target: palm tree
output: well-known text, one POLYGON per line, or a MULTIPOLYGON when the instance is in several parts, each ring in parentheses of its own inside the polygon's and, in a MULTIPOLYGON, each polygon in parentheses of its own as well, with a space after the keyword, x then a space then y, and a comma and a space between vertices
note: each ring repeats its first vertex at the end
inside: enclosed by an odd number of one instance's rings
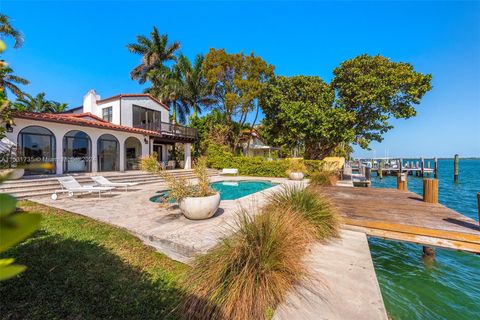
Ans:
POLYGON ((18 88, 17 84, 21 84, 25 85, 29 84, 29 81, 13 74, 13 70, 9 67, 0 67, 0 88, 4 89, 5 94, 6 93, 5 89, 9 89, 13 94, 19 98, 23 97, 24 93, 18 88))
POLYGON ((199 112, 201 113, 203 107, 207 107, 217 102, 216 100, 210 91, 207 81, 203 75, 202 68, 204 57, 202 54, 198 54, 195 58, 193 66, 187 57, 183 55, 179 55, 178 61, 174 68, 177 68, 185 87, 185 91, 182 99, 189 109, 193 109, 193 114, 196 119, 199 112))
POLYGON ((55 101, 47 100, 45 98, 45 92, 40 92, 35 97, 29 94, 25 93, 24 97, 18 98, 14 105, 14 109, 20 111, 24 111, 40 113, 51 112, 60 112, 65 111, 68 105, 67 103, 60 103, 55 101))
POLYGON ((5 37, 12 37, 15 41, 14 48, 18 48, 22 46, 23 42, 23 38, 21 33, 17 30, 10 24, 9 17, 4 14, 0 14, 0 35, 4 36, 5 37))
POLYGON ((176 42, 169 44, 168 41, 168 34, 160 35, 156 27, 154 27, 150 35, 150 39, 144 36, 140 35, 137 36, 137 43, 128 44, 127 47, 130 52, 142 55, 142 63, 133 69, 130 74, 132 79, 137 80, 142 84, 148 80, 148 75, 151 71, 167 73, 169 68, 164 64, 169 61, 176 61, 175 53, 180 47, 180 43, 176 42))
POLYGON ((152 87, 146 89, 145 92, 149 93, 163 102, 171 106, 172 112, 173 122, 176 123, 178 118, 181 123, 185 123, 187 116, 190 112, 188 106, 182 101, 186 91, 184 82, 182 80, 181 75, 178 68, 175 68, 160 71, 156 70, 152 71, 147 75, 147 79, 151 81, 152 87))

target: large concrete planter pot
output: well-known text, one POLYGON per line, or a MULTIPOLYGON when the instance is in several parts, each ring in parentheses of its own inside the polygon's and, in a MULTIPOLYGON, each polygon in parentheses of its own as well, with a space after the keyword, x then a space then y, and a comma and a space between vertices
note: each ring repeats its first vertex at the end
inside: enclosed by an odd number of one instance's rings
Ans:
POLYGON ((187 197, 179 201, 178 205, 180 209, 186 218, 194 220, 198 220, 207 219, 213 216, 217 210, 219 206, 220 202, 220 195, 218 192, 214 195, 205 197, 187 197))
POLYGON ((17 180, 23 177, 25 171, 23 168, 20 168, 16 169, 10 169, 0 170, 1 175, 3 175, 9 173, 10 173, 9 180, 17 180))
POLYGON ((290 172, 288 175, 290 180, 303 180, 304 177, 304 173, 302 172, 290 172))

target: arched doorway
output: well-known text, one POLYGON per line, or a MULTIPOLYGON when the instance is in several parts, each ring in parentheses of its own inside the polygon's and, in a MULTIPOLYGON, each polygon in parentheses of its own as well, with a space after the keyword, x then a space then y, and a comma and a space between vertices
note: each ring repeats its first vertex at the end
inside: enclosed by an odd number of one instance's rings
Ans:
POLYGON ((31 126, 23 128, 19 133, 17 143, 18 145, 17 154, 20 158, 19 159, 20 163, 24 163, 32 165, 31 167, 25 170, 25 174, 29 175, 36 174, 52 174, 56 172, 55 164, 56 142, 54 134, 49 130, 40 126, 31 126))
POLYGON ((119 155, 119 142, 113 135, 105 134, 99 137, 97 145, 98 157, 98 171, 118 171, 119 169, 120 156, 119 155))
POLYGON ((91 172, 91 141, 89 136, 85 132, 77 130, 73 130, 64 135, 63 142, 63 155, 64 159, 63 164, 63 169, 64 173, 85 172, 91 172))
POLYGON ((130 137, 125 140, 125 170, 138 170, 139 168, 139 164, 138 162, 141 155, 141 148, 142 148, 140 140, 134 137, 130 137))

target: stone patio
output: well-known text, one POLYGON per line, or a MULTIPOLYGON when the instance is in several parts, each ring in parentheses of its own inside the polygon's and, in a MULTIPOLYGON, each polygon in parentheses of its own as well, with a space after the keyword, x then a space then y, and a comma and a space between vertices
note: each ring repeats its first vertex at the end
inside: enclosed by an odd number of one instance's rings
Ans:
MULTIPOLYGON (((128 192, 115 192, 105 195, 100 198, 92 195, 83 197, 71 198, 64 196, 55 201, 47 197, 35 198, 34 201, 53 207, 79 214, 126 229, 148 244, 175 260, 188 263, 197 255, 205 253, 222 239, 235 231, 237 214, 240 208, 246 208, 252 214, 265 203, 267 194, 281 189, 282 185, 293 184, 304 185, 304 182, 296 182, 281 178, 239 177, 212 177, 211 182, 230 180, 267 180, 280 184, 269 189, 234 200, 222 200, 219 209, 213 218, 199 221, 187 220, 176 206, 168 208, 148 200, 159 191, 167 189, 166 185, 162 183, 138 186, 128 192)), ((311 282, 300 284, 277 309, 274 316, 275 320, 297 319, 308 320, 325 319, 334 320, 353 319, 386 320, 387 316, 376 277, 365 234, 346 230, 341 230, 341 237, 326 244, 316 243, 305 256, 305 263, 314 277, 311 282)))
MULTIPOLYGON (((53 207, 90 217, 128 230, 149 245, 164 253, 171 258, 182 262, 187 263, 196 255, 204 253, 218 243, 220 239, 234 232, 237 214, 240 208, 246 208, 253 212, 257 206, 261 206, 265 199, 265 195, 281 188, 283 184, 305 184, 281 178, 268 178, 269 181, 279 183, 279 185, 236 200, 222 200, 219 209, 212 219, 197 221, 186 219, 181 213, 177 206, 167 206, 149 201, 158 191, 167 189, 166 185, 162 183, 138 186, 126 192, 114 192, 110 194, 104 194, 101 199, 93 195, 72 198, 63 196, 55 201, 47 197, 37 198, 34 201, 53 207)), ((211 179, 212 182, 226 180, 266 180, 266 178, 238 177, 215 177, 211 179)))

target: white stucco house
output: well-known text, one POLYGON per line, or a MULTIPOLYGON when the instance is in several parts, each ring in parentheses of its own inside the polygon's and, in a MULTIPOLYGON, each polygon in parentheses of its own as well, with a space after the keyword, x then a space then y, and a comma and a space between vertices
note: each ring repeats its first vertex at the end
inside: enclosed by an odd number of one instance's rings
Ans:
POLYGON ((154 152, 158 154, 158 161, 165 163, 170 160, 172 147, 177 144, 184 145, 184 157, 180 166, 186 169, 191 168, 191 143, 197 139, 197 133, 195 129, 175 124, 169 123, 169 107, 148 94, 121 94, 103 99, 92 89, 84 97, 82 106, 70 110, 64 113, 41 113, 17 112, 13 114, 14 126, 4 124, 7 128, 6 138, 16 144, 17 157, 27 162, 52 163, 54 169, 37 169, 28 171, 27 174, 60 174, 69 173, 138 170, 138 157, 152 154, 154 152))
POLYGON ((276 150, 280 150, 280 148, 270 146, 266 144, 264 140, 261 136, 258 131, 246 129, 242 131, 242 134, 240 138, 240 144, 242 149, 245 156, 252 157, 260 157, 271 158, 271 152, 276 150))

